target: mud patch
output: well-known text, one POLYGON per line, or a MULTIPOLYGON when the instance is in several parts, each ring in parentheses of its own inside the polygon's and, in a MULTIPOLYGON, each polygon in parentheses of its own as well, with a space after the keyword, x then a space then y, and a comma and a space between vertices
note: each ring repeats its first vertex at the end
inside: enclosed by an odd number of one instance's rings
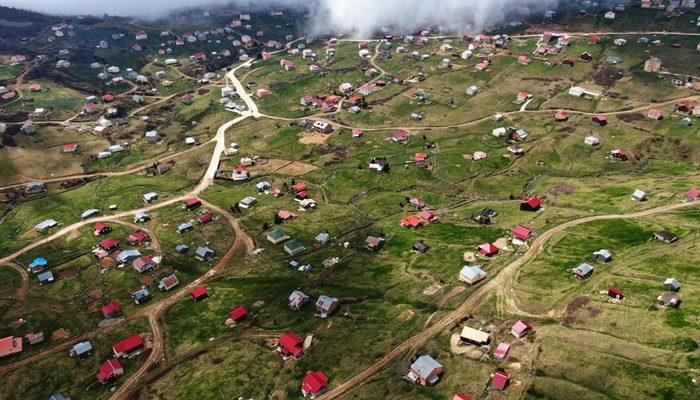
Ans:
POLYGON ((299 140, 299 143, 304 144, 325 144, 328 140, 330 136, 329 134, 326 134, 314 132, 305 132, 299 140))
POLYGON ((433 295, 443 287, 443 286, 438 284, 434 284, 426 288, 423 292, 424 295, 432 296, 433 295))
POLYGON ((614 86, 617 81, 623 78, 624 75, 622 70, 617 68, 607 67, 599 70, 593 75, 593 79, 596 84, 608 88, 614 86))
POLYGON ((562 182, 555 185, 550 188, 547 193, 554 196, 557 196, 561 194, 570 194, 574 193, 575 189, 573 186, 567 183, 562 182))

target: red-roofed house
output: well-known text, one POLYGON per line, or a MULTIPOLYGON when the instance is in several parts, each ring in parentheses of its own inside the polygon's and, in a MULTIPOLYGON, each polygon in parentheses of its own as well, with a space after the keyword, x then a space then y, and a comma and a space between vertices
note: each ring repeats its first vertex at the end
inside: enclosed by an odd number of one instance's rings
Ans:
POLYGON ((527 322, 522 320, 518 320, 512 327, 511 333, 518 338, 521 338, 525 336, 532 331, 532 325, 527 322))
POLYGON ((392 139, 394 142, 401 143, 408 141, 410 138, 410 133, 406 131, 400 130, 399 130, 392 135, 392 139))
POLYGON ((132 262, 132 265, 137 272, 142 273, 154 270, 156 268, 156 264, 151 257, 143 256, 136 259, 132 262))
POLYGON ((663 116, 663 114, 661 110, 657 109, 650 109, 648 112, 648 117, 655 120, 660 120, 663 116))
POLYGON ((502 360, 506 358, 510 348, 510 344, 506 343, 500 343, 494 352, 494 358, 499 359, 497 360, 502 360))
POLYGON ((569 115, 567 111, 565 110, 559 110, 555 115, 555 120, 558 121, 567 121, 569 117, 569 115))
POLYGON ((302 394, 307 398, 313 399, 328 389, 328 378, 323 372, 319 371, 311 371, 303 378, 301 388, 302 394))
POLYGON ((452 400, 471 400, 473 399, 469 396, 463 393, 458 393, 453 396, 452 400))
POLYGON ((421 211, 419 215, 422 220, 428 223, 432 223, 437 221, 439 218, 437 215, 429 211, 421 211))
POLYGON ((78 143, 70 143, 72 144, 68 144, 63 147, 63 152, 66 153, 74 153, 78 151, 79 147, 78 143))
POLYGON ((513 233, 514 239, 517 239, 523 242, 527 240, 532 236, 533 232, 528 228, 522 225, 518 225, 513 229, 513 233))
POLYGON ((491 383, 491 387, 495 389, 501 390, 505 389, 509 382, 510 376, 507 372, 499 369, 495 371, 491 383))
POLYGON ((111 232, 111 228, 102 223, 96 223, 93 229, 93 233, 97 236, 105 234, 111 232))
POLYGON ((401 220, 401 225, 406 228, 415 228, 419 227, 422 223, 421 217, 417 215, 413 215, 415 216, 408 217, 401 220))
POLYGON ((9 355, 18 353, 22 351, 22 337, 14 337, 11 336, 0 339, 0 357, 4 357, 9 355))
POLYGON ((362 130, 358 129, 353 129, 352 133, 352 137, 354 138, 358 138, 363 136, 364 132, 362 130))
POLYGON ((592 118, 593 123, 599 126, 603 126, 607 124, 607 117, 603 116, 596 116, 592 118))
POLYGON ((541 205, 541 200, 537 197, 532 197, 524 199, 523 199, 520 204, 520 210, 529 211, 536 211, 540 209, 541 205))
POLYGON ((305 191, 301 191, 297 193, 296 193, 295 197, 296 199, 303 200, 308 198, 308 192, 304 190, 305 191))
POLYGON ((278 219, 279 217, 282 221, 286 221, 294 219, 296 216, 295 214, 285 210, 281 210, 277 213, 278 219))
POLYGON ((278 351, 286 357, 292 357, 297 358, 301 356, 304 350, 304 345, 303 340, 294 334, 289 332, 283 334, 280 338, 278 342, 278 351))
POLYGON ((213 221, 213 215, 210 213, 202 213, 198 218, 198 222, 201 224, 205 224, 210 222, 213 221))
POLYGON ((493 244, 489 242, 487 242, 478 246, 479 251, 484 255, 487 257, 491 257, 496 255, 498 254, 500 249, 493 244))
POLYGON ((112 238, 108 238, 101 240, 98 244, 99 247, 106 251, 108 251, 116 249, 119 245, 117 240, 112 238))
POLYGON ((696 189, 697 188, 693 188, 689 190, 684 194, 684 199, 687 201, 694 201, 700 199, 700 190, 696 189))
POLYGON ((192 290, 190 294, 195 301, 198 301, 206 299, 208 297, 208 293, 206 287, 204 286, 199 286, 192 290))
POLYGON ((607 293, 609 297, 619 300, 621 300, 624 298, 624 294, 623 293, 620 289, 614 287, 610 287, 612 288, 609 288, 608 293, 607 293))
POLYGON ((104 306, 103 306, 101 310, 104 317, 107 318, 114 318, 118 316, 122 313, 120 305, 115 301, 111 301, 104 306))
POLYGON ((611 150, 611 152, 610 153, 613 158, 621 160, 627 160, 628 157, 627 156, 624 152, 618 149, 614 149, 616 150, 611 150))
POLYGON ((115 98, 115 96, 110 93, 108 93, 106 94, 101 96, 101 100, 105 103, 107 103, 113 101, 115 98))
POLYGON ((425 161, 428 157, 429 156, 425 153, 420 152, 415 154, 414 159, 417 161, 425 161))
POLYGON ((231 318, 234 322, 238 323, 246 318, 248 313, 247 309, 244 307, 240 306, 235 309, 229 313, 229 318, 231 318))
POLYGON ((139 350, 144 347, 144 342, 139 334, 132 334, 126 338, 113 344, 112 348, 116 358, 123 357, 129 357, 139 350))
POLYGON ((189 210, 191 210, 201 206, 202 203, 201 202, 198 198, 190 198, 186 200, 185 201, 185 208, 189 210))
POLYGON ((126 242, 131 245, 141 245, 146 243, 150 240, 149 239, 148 235, 144 232, 142 231, 138 231, 131 234, 126 238, 126 242))
POLYGON ((303 182, 299 182, 293 185, 292 186, 291 188, 294 193, 298 193, 307 190, 307 186, 305 182, 301 181, 303 182))
POLYGON ((96 376, 99 382, 103 385, 123 375, 123 368, 120 363, 117 359, 107 359, 100 367, 100 372, 96 376))

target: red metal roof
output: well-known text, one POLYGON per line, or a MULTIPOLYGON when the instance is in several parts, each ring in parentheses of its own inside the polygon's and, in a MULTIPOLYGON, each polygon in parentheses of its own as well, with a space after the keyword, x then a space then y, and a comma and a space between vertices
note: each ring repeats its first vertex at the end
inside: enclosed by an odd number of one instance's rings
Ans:
POLYGON ((513 233, 513 235, 517 238, 521 240, 526 240, 532 235, 532 231, 528 228, 524 226, 520 225, 518 225, 514 228, 513 233))
POLYGON ((144 346, 144 342, 139 334, 133 334, 118 342, 114 343, 112 347, 115 352, 119 354, 132 352, 144 346))
POLYGON ((100 371, 97 375, 97 379, 102 383, 103 383, 118 376, 117 374, 121 374, 121 371, 123 371, 123 368, 120 363, 117 359, 109 359, 100 365, 100 371))
POLYGON ((109 318, 112 315, 116 313, 120 313, 121 311, 120 304, 115 301, 111 301, 104 306, 103 306, 101 310, 105 318, 109 318))
POLYGON ((491 387, 501 390, 505 389, 505 388, 508 383, 510 377, 508 373, 502 370, 496 370, 492 379, 491 383, 491 387))
POLYGON ((101 223, 96 223, 94 227, 93 231, 100 232, 101 232, 108 227, 105 224, 101 223))
POLYGON ((246 308, 241 306, 242 307, 238 307, 229 313, 229 317, 233 320, 237 322, 243 319, 247 316, 247 310, 246 308))
POLYGON ((527 198, 521 201, 521 204, 526 204, 533 208, 536 208, 540 206, 541 204, 541 202, 539 198, 537 197, 529 197, 531 198, 527 198))
POLYGON ((319 371, 312 371, 305 376, 302 381, 302 390, 310 394, 316 395, 322 390, 327 387, 328 383, 328 378, 323 372, 319 371))
POLYGON ((111 238, 107 238, 102 240, 98 243, 99 247, 100 247, 106 250, 111 249, 117 246, 119 242, 115 239, 111 238))
POLYGON ((693 188, 691 189, 685 193, 685 196, 691 198, 696 199, 700 197, 700 190, 696 189, 697 188, 693 188))
POLYGON ((208 295, 207 290, 205 286, 199 286, 192 290, 190 294, 197 301, 207 297, 208 295))
POLYGON ((192 206, 201 204, 201 201, 197 198, 190 198, 184 201, 187 206, 192 206))
POLYGON ((307 190, 307 186, 305 182, 298 182, 291 187, 294 192, 299 192, 307 190))
POLYGON ((463 393, 459 393, 455 394, 452 400, 472 400, 472 398, 463 393))
POLYGON ((500 249, 493 244, 489 242, 487 242, 482 244, 478 247, 480 252, 485 255, 488 256, 492 256, 498 254, 498 253, 500 249))
POLYGON ((401 220, 401 225, 405 227, 415 227, 413 228, 420 226, 422 222, 421 218, 417 215, 413 215, 415 216, 408 217, 401 220))
POLYGON ((286 355, 292 355, 297 358, 304 350, 303 345, 303 340, 294 334, 289 332, 282 334, 279 340, 279 344, 282 350, 282 353, 286 355))
POLYGON ((138 231, 133 233, 128 236, 127 241, 134 243, 142 243, 148 240, 148 235, 141 231, 138 231))
POLYGON ((527 322, 522 320, 518 320, 512 327, 512 328, 516 333, 521 334, 526 331, 532 329, 532 325, 527 322))
POLYGON ((205 213, 201 215, 200 216, 198 219, 199 223, 205 224, 203 223, 211 222, 213 219, 213 215, 210 213, 205 213))

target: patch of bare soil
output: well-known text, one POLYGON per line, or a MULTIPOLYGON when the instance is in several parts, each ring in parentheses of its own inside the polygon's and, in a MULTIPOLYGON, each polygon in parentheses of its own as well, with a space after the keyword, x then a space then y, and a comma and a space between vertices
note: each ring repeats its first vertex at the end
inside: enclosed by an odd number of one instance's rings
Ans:
POLYGON ((37 237, 40 235, 39 232, 34 229, 31 229, 21 234, 20 237, 22 239, 32 239, 37 237))
POLYGON ((319 169, 314 165, 297 161, 291 161, 279 159, 268 159, 263 162, 260 162, 249 168, 253 171, 260 171, 264 173, 278 173, 291 176, 302 176, 319 169))
POLYGON ((325 144, 328 139, 329 139, 330 135, 316 132, 305 132, 298 141, 302 144, 325 144))
POLYGON ((61 279, 69 277, 74 276, 80 273, 80 269, 81 270, 79 266, 76 266, 71 268, 62 270, 57 272, 57 279, 61 279))
POLYGON ((464 253, 463 256, 464 261, 468 262, 472 262, 476 261, 476 256, 474 252, 470 252, 468 251, 464 253))
POLYGON ((567 305, 565 310, 567 314, 573 313, 574 312, 580 308, 589 304, 591 300, 588 296, 584 295, 580 296, 578 296, 571 300, 567 305))
POLYGON ((629 114, 623 114, 617 115, 618 119, 624 122, 631 122, 645 120, 646 118, 643 114, 639 113, 633 113, 629 114))
POLYGON ((611 67, 607 67, 599 70, 593 75, 593 79, 596 84, 607 88, 612 87, 619 80, 624 77, 623 70, 611 67))
POLYGON ((441 289, 442 289, 442 286, 438 284, 433 284, 425 289, 423 292, 424 295, 426 295, 430 296, 434 294, 441 289))
POLYGON ((557 196, 561 194, 570 194, 574 193, 575 189, 572 185, 571 185, 567 183, 563 182, 555 185, 550 188, 547 193, 553 195, 553 196, 557 196))

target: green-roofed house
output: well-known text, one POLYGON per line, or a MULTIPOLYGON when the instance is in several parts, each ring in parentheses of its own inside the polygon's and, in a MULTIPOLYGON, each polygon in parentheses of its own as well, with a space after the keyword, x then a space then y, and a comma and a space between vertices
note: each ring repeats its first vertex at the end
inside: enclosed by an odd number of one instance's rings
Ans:
POLYGON ((267 234, 267 240, 272 243, 274 244, 278 244, 285 241, 285 240, 289 239, 289 237, 284 230, 280 229, 276 229, 269 231, 267 234))
POLYGON ((293 255, 297 254, 305 250, 305 248, 299 240, 295 239, 292 239, 284 243, 284 249, 288 254, 293 255))

